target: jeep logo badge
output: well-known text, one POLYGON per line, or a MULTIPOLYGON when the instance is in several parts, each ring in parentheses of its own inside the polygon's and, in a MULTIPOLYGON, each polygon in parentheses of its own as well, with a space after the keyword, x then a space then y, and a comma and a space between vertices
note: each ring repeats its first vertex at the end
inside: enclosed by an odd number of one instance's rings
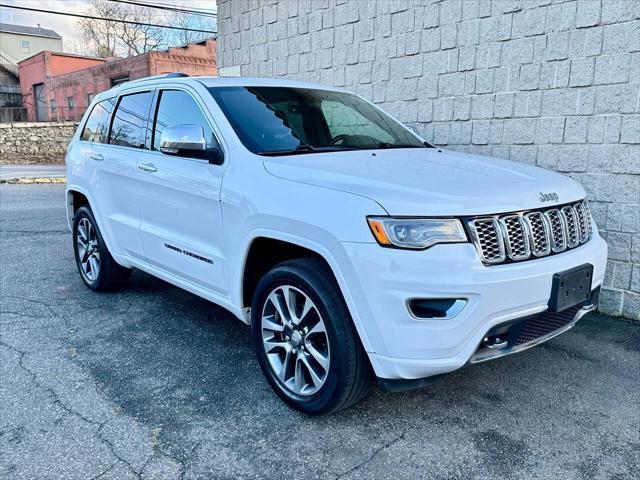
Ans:
POLYGON ((554 192, 548 193, 539 192, 539 198, 541 202, 557 201, 560 199, 559 198, 558 194, 554 192))

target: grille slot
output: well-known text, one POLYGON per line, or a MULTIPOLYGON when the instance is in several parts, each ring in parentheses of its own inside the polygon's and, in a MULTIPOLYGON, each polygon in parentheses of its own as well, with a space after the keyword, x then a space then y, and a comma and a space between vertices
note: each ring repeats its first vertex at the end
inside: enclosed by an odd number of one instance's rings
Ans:
POLYGON ((506 248, 509 258, 516 261, 528 258, 531 253, 529 242, 529 236, 525 228, 525 224, 521 216, 517 215, 511 215, 509 216, 501 217, 499 221, 503 229, 506 248))
POLYGON ((580 238, 580 243, 586 242, 590 236, 590 229, 591 225, 587 220, 587 215, 586 211, 588 207, 586 207, 586 203, 577 203, 574 207, 577 216, 580 238))
POLYGON ((566 226, 567 240, 567 247, 572 248, 576 247, 580 242, 580 237, 577 217, 574 206, 566 206, 561 209, 561 213, 565 221, 566 226))
POLYGON ((551 250, 551 245, 550 228, 546 218, 541 212, 533 212, 523 215, 529 230, 531 242, 531 251, 536 257, 545 256, 549 254, 551 250))
POLYGON ((484 219, 476 219, 470 226, 479 245, 482 259, 485 263, 498 263, 502 262, 506 259, 504 242, 504 238, 500 230, 500 226, 498 220, 494 218, 486 218, 484 219))
POLYGON ((546 256, 573 248, 588 241, 592 236, 591 214, 586 200, 574 204, 561 207, 510 214, 469 219, 467 224, 471 232, 471 236, 480 254, 482 261, 487 264, 495 264, 510 261, 519 261, 546 256))
POLYGON ((565 222, 559 210, 555 209, 552 209, 545 212, 544 214, 549 221, 550 222, 552 247, 553 252, 558 253, 563 251, 567 248, 566 239, 566 229, 565 222))

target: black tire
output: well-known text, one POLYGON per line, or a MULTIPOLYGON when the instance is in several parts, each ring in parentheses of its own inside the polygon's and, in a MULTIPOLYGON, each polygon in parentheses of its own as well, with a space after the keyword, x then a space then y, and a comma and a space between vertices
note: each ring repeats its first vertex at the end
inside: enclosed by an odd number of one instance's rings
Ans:
POLYGON ((320 259, 312 258, 301 258, 284 262, 276 266, 263 277, 258 284, 254 295, 251 312, 252 332, 256 354, 261 368, 273 390, 289 405, 295 409, 310 415, 318 415, 330 413, 349 406, 363 399, 370 391, 373 380, 372 370, 366 353, 361 343, 348 310, 332 272, 326 263, 320 259), (329 342, 330 363, 324 384, 316 393, 306 396, 297 395, 281 383, 269 362, 262 338, 262 313, 270 293, 279 286, 290 285, 301 291, 314 302, 324 322, 329 342))
POLYGON ((118 290, 123 288, 127 285, 131 272, 131 270, 120 265, 115 261, 109 252, 103 239, 91 210, 87 205, 79 208, 74 217, 73 226, 73 248, 77 267, 81 277, 86 286, 92 290, 101 292, 118 290), (88 220, 95 233, 100 261, 97 277, 92 280, 84 273, 79 256, 78 243, 78 226, 83 219, 88 220))

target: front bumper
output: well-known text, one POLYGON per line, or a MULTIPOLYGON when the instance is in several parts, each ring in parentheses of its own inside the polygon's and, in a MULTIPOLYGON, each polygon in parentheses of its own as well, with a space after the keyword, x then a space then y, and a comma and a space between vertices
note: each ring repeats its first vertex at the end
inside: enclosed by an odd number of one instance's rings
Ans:
POLYGON ((450 372, 470 363, 485 335, 497 325, 535 315, 547 309, 554 274, 587 263, 593 264, 592 290, 600 286, 604 276, 607 253, 606 243, 595 231, 592 240, 568 252, 524 262, 490 266, 483 265, 474 247, 470 244, 438 245, 424 251, 412 251, 382 248, 376 244, 352 243, 340 243, 333 252, 340 264, 353 301, 356 325, 375 372, 379 378, 405 380, 418 379, 450 372), (465 308, 452 319, 417 319, 409 313, 405 302, 412 298, 460 298, 468 300, 465 308))

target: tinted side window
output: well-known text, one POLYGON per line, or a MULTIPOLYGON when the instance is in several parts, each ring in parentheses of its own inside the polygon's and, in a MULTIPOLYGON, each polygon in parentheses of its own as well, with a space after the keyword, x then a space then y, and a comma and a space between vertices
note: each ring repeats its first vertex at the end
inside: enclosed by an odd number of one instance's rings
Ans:
POLYGON ((202 126, 204 130, 204 137, 207 141, 207 147, 209 148, 217 145, 213 132, 207 120, 196 102, 191 95, 183 91, 175 90, 164 90, 161 93, 154 125, 153 142, 153 150, 159 150, 162 130, 166 127, 189 124, 202 126))
POLYGON ((117 145, 139 148, 144 147, 145 141, 147 113, 151 96, 150 91, 122 96, 116 109, 112 123, 109 143, 117 145))
MULTIPOLYGON (((109 123, 109 117, 114 105, 115 99, 109 99, 96 104, 91 112, 82 132, 81 140, 92 142, 106 143, 109 123)), ((52 100, 52 109, 55 104, 55 100, 52 100)))

